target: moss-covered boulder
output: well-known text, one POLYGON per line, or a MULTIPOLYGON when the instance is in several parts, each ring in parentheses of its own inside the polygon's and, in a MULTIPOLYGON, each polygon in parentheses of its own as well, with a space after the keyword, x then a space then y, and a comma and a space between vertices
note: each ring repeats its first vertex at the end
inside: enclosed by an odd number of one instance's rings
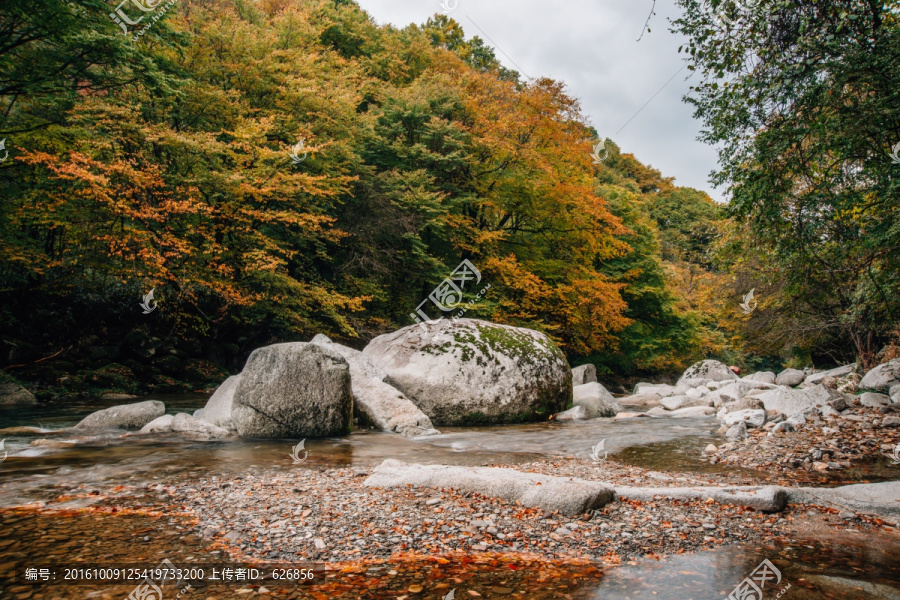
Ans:
POLYGON ((572 398, 572 372, 563 354, 552 340, 536 331, 470 319, 457 319, 415 325, 375 338, 362 352, 388 375, 387 381, 402 392, 439 426, 515 423, 549 419, 552 414, 565 410, 572 398))

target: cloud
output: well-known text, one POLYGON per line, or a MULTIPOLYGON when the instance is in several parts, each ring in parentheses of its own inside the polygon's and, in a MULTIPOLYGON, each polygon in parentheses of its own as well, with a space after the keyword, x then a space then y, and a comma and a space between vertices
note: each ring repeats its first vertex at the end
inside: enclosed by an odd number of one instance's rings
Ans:
MULTIPOLYGON (((639 160, 660 170, 666 176, 675 176, 677 184, 707 191, 715 200, 722 200, 722 190, 714 190, 708 180, 709 173, 717 166, 715 149, 696 140, 701 124, 692 117, 692 107, 681 101, 691 85, 687 68, 665 85, 685 64, 677 49, 684 39, 668 31, 670 18, 678 17, 676 8, 667 3, 657 2, 657 13, 650 21, 651 32, 637 42, 653 0, 567 0, 561 3, 542 0, 459 0, 458 6, 448 14, 462 26, 468 37, 478 36, 497 49, 497 56, 501 63, 533 77, 545 76, 565 82, 571 94, 580 99, 585 114, 600 134, 613 140, 626 152, 634 153, 639 160), (658 93, 644 109, 640 108, 658 93)), ((441 10, 438 0, 356 0, 377 22, 402 28, 411 23, 422 23, 441 10)))

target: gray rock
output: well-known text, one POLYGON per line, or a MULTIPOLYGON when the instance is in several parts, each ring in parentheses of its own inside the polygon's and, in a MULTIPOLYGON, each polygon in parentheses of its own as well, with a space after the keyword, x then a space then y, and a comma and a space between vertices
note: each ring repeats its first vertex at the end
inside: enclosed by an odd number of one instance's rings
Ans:
POLYGON ((777 423, 770 431, 769 435, 773 435, 780 432, 791 432, 796 431, 796 427, 792 423, 788 421, 782 421, 784 422, 777 423))
POLYGON ((848 375, 854 371, 856 367, 855 364, 851 364, 824 371, 817 372, 806 377, 803 384, 817 384, 827 377, 834 378, 842 377, 848 375))
POLYGON ((745 377, 742 379, 749 381, 773 384, 777 384, 775 373, 771 372, 756 372, 745 377))
POLYGON ((764 403, 759 398, 749 397, 745 397, 741 399, 727 404, 724 407, 727 413, 731 413, 748 409, 755 410, 764 410, 765 408, 764 403))
POLYGON ((613 417, 622 410, 621 405, 603 385, 597 382, 575 386, 573 392, 574 399, 573 405, 584 407, 592 418, 601 417, 613 417))
POLYGON ((665 412, 665 415, 674 418, 683 418, 704 417, 713 416, 715 413, 715 409, 711 407, 702 406, 682 408, 669 412, 665 412))
POLYGON ((410 326, 393 333, 377 337, 363 350, 364 354, 387 373, 387 382, 401 391, 438 425, 484 424, 543 420, 567 407, 572 398, 572 372, 562 352, 546 335, 535 331, 471 319, 457 319, 410 326))
POLYGON ((762 390, 781 389, 776 386, 762 382, 758 382, 743 380, 728 383, 719 389, 716 393, 722 400, 726 402, 738 400, 743 398, 757 390, 762 390))
POLYGON ((120 428, 129 429, 139 429, 152 421, 165 414, 165 407, 162 402, 154 400, 146 401, 132 404, 115 406, 92 413, 80 421, 74 428, 79 429, 120 428))
POLYGON ((746 439, 748 435, 746 424, 742 421, 732 424, 725 434, 727 440, 736 441, 746 439))
POLYGON ((859 383, 859 388, 872 390, 880 392, 888 392, 890 388, 900 383, 900 357, 877 366, 868 372, 859 383))
POLYGON ((665 497, 677 500, 705 500, 710 498, 719 503, 746 507, 763 512, 779 512, 785 509, 788 499, 788 494, 785 488, 774 486, 755 487, 751 486, 723 487, 635 487, 615 486, 615 493, 620 498, 649 502, 654 501, 659 497, 665 497))
POLYGON ((353 400, 348 362, 336 351, 316 344, 300 343, 286 343, 259 348, 251 354, 243 371, 233 398, 232 420, 239 435, 254 438, 304 438, 348 434, 352 427, 353 400))
POLYGON ((889 396, 893 404, 894 403, 900 403, 900 384, 891 386, 889 390, 889 396))
POLYGON ((708 397, 691 397, 684 395, 686 396, 675 396, 664 399, 660 401, 660 404, 670 411, 675 411, 680 409, 698 407, 710 407, 714 406, 714 400, 708 397))
POLYGON ((587 364, 576 367, 572 369, 573 377, 573 386, 576 386, 594 382, 598 382, 596 367, 592 364, 587 364))
POLYGON ((889 428, 900 427, 900 417, 890 416, 885 417, 881 423, 881 428, 889 428))
POLYGON ((792 387, 799 385, 805 380, 806 375, 803 371, 796 369, 789 368, 780 372, 777 376, 775 382, 778 385, 792 387))
POLYGON ((826 488, 808 487, 788 489, 788 502, 828 506, 891 518, 896 522, 900 523, 900 503, 895 500, 900 497, 900 481, 890 481, 881 483, 867 484, 856 484, 833 488, 826 488))
POLYGON ((312 343, 328 347, 342 355, 347 361, 350 369, 351 383, 355 404, 355 409, 363 415, 365 419, 384 431, 397 433, 406 437, 415 437, 440 433, 433 426, 430 418, 400 391, 386 382, 387 374, 360 351, 333 342, 324 335, 319 334, 313 338, 312 343))
POLYGON ((726 365, 718 361, 712 360, 704 360, 693 365, 686 370, 678 381, 679 383, 697 380, 706 380, 719 381, 736 380, 740 379, 726 365))
POLYGON ((220 427, 185 413, 179 413, 174 416, 171 425, 172 432, 177 432, 189 437, 200 439, 219 439, 227 437, 230 433, 228 429, 220 427))
POLYGON ((581 406, 576 406, 571 409, 558 413, 553 418, 553 420, 562 422, 584 420, 590 419, 591 415, 585 407, 581 406))
POLYGON ((234 429, 234 425, 232 419, 233 401, 234 395, 240 381, 240 375, 235 375, 226 379, 216 390, 207 403, 204 408, 195 411, 193 416, 219 427, 229 429, 234 429))
POLYGON ((664 397, 670 396, 678 393, 677 387, 665 384, 654 384, 641 382, 637 384, 634 389, 634 395, 655 394, 664 397))
POLYGON ((757 396, 763 403, 767 410, 772 410, 789 415, 811 408, 823 405, 831 401, 841 398, 841 394, 822 385, 814 385, 814 386, 800 389, 780 388, 764 392, 757 396))
POLYGON ((706 396, 712 391, 704 385, 701 385, 690 389, 685 392, 685 395, 691 398, 700 398, 706 396))
POLYGON ((766 410, 745 409, 726 414, 723 420, 724 425, 728 426, 732 426, 737 423, 743 422, 749 428, 760 428, 766 423, 766 410))
POLYGON ((171 432, 172 430, 172 424, 174 420, 174 415, 164 415, 155 419, 141 428, 139 432, 141 434, 147 434, 171 432))
POLYGON ((877 408, 891 404, 890 397, 884 394, 869 392, 865 392, 859 396, 859 401, 862 406, 877 408))
POLYGON ((661 398, 658 394, 652 393, 646 393, 642 394, 637 394, 623 398, 617 399, 622 407, 640 407, 651 408, 660 405, 661 398))
POLYGON ((613 500, 614 493, 612 488, 602 484, 579 479, 521 472, 506 468, 472 467, 409 464, 396 460, 390 459, 383 462, 363 484, 370 487, 387 488, 412 486, 434 488, 452 488, 460 492, 475 493, 513 503, 517 502, 528 508, 540 508, 549 512, 558 511, 565 515, 578 515, 602 507, 613 500))
POLYGON ((0 408, 23 406, 31 406, 36 404, 36 398, 30 392, 20 385, 13 383, 0 383, 0 408))

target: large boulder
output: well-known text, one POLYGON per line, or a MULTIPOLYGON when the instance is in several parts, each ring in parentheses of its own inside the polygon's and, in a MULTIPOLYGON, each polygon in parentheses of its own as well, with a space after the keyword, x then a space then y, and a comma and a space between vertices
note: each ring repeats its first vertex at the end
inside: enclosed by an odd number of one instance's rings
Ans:
POLYGON ((33 394, 20 385, 11 383, 0 383, 0 408, 24 406, 31 406, 37 403, 33 394))
POLYGON ((155 400, 146 401, 132 404, 115 406, 92 413, 80 421, 74 428, 79 429, 121 428, 126 429, 140 429, 147 424, 165 414, 165 407, 162 402, 155 400))
POLYGON ((773 410, 788 416, 793 415, 811 408, 821 406, 833 400, 842 399, 842 394, 822 385, 816 385, 810 387, 797 389, 785 388, 779 388, 761 393, 756 397, 762 402, 767 410, 773 410))
POLYGON ((438 425, 498 424, 542 420, 565 409, 572 398, 572 372, 564 356, 555 343, 543 334, 535 331, 471 319, 456 319, 415 325, 375 338, 362 352, 387 374, 387 382, 401 391, 438 425))
POLYGON ((792 387, 797 386, 805 380, 806 376, 805 372, 797 369, 788 368, 780 372, 777 376, 775 381, 776 385, 792 387))
POLYGON ((205 407, 194 412, 193 416, 207 422, 219 427, 229 429, 235 429, 232 420, 233 399, 236 390, 240 381, 240 375, 235 375, 226 379, 219 387, 208 401, 205 407))
POLYGON ((879 365, 868 372, 859 383, 858 388, 863 389, 872 390, 882 392, 888 392, 895 385, 900 384, 900 359, 895 359, 879 365))
POLYGON ((705 360, 694 364, 686 370, 678 380, 678 384, 690 384, 696 381, 697 385, 701 385, 704 381, 718 381, 739 380, 738 376, 726 365, 716 360, 705 360))
POLYGON ((253 438, 295 438, 318 437, 348 434, 352 428, 353 402, 349 366, 346 360, 334 350, 316 344, 298 343, 278 344, 257 349, 249 357, 240 377, 233 399, 232 420, 239 436, 253 438))
POLYGON ((573 389, 574 405, 584 407, 592 418, 601 417, 613 417, 622 410, 621 405, 603 385, 597 382, 576 386, 573 389))
POLYGON ((596 367, 592 364, 585 364, 572 369, 573 377, 573 386, 581 385, 598 381, 596 367))
POLYGON ((408 437, 438 434, 429 417, 425 414, 399 390, 385 382, 387 374, 360 351, 333 342, 324 335, 319 334, 310 342, 330 348, 343 356, 348 361, 351 377, 351 385, 356 409, 364 419, 384 431, 393 432, 408 437))

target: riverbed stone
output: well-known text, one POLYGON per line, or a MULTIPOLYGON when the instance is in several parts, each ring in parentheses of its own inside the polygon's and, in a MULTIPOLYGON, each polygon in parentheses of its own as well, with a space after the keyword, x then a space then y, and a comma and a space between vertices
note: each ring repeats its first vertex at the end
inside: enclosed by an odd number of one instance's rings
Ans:
POLYGON ((232 418, 233 403, 234 395, 240 381, 240 375, 235 375, 226 379, 216 390, 205 406, 205 407, 194 412, 193 416, 217 426, 228 429, 234 429, 234 424, 232 418))
POLYGON ((888 394, 893 404, 894 403, 900 403, 900 384, 892 385, 889 390, 888 394))
POLYGON ((826 378, 839 378, 848 375, 854 371, 857 365, 853 364, 850 364, 823 371, 816 372, 807 376, 804 381, 804 385, 812 385, 820 383, 826 378))
POLYGON ((776 384, 776 376, 774 372, 764 371, 766 372, 756 372, 752 374, 746 376, 741 379, 749 381, 759 382, 771 384, 776 384))
POLYGON ((730 426, 725 435, 727 440, 734 441, 739 441, 747 438, 748 435, 747 426, 742 420, 730 426))
POLYGON ((79 429, 120 428, 127 429, 139 429, 165 413, 165 405, 161 402, 154 399, 142 402, 115 406, 92 413, 80 421, 74 428, 79 429))
POLYGON ((438 425, 496 424, 545 420, 551 415, 565 410, 573 398, 572 373, 563 354, 553 341, 540 332, 472 319, 459 319, 420 323, 373 339, 362 352, 387 373, 389 383, 401 391, 438 425))
POLYGON ((678 380, 678 384, 696 381, 700 381, 707 380, 718 381, 739 380, 738 376, 726 365, 717 360, 705 360, 694 364, 686 370, 678 380))
POLYGON ((163 415, 144 425, 139 431, 140 434, 145 434, 164 433, 172 431, 172 424, 174 420, 174 415, 170 415, 163 415))
POLYGON ((862 406, 877 408, 891 404, 890 397, 884 394, 870 392, 866 392, 859 395, 859 401, 862 406))
POLYGON ((642 393, 618 399, 619 404, 623 407, 633 407, 651 408, 660 405, 661 399, 660 395, 653 393, 642 393))
POLYGON ((805 380, 806 376, 805 372, 797 369, 789 368, 780 372, 777 376, 775 381, 776 385, 792 387, 799 385, 805 380))
POLYGON ((892 386, 900 384, 900 357, 877 366, 866 373, 866 374, 859 383, 858 388, 881 392, 888 392, 892 386))
POLYGON ((297 342, 272 345, 255 350, 248 359, 233 397, 232 420, 239 435, 248 438, 295 438, 320 437, 348 434, 352 428, 353 402, 349 366, 344 357, 334 350, 317 344, 297 342))
POLYGON ((607 485, 580 479, 522 472, 507 468, 473 467, 409 464, 398 460, 388 459, 378 466, 364 484, 369 487, 386 488, 410 486, 432 488, 452 488, 463 493, 476 493, 491 498, 497 498, 531 508, 539 508, 549 512, 557 511, 565 515, 578 515, 604 506, 614 499, 613 489, 607 485))
POLYGON ((824 404, 842 397, 839 392, 819 384, 805 388, 780 388, 764 392, 756 396, 763 402, 766 410, 774 410, 786 415, 792 415, 798 412, 824 404))
POLYGON ((592 418, 591 415, 584 406, 576 406, 572 408, 556 414, 553 418, 556 421, 564 422, 586 420, 592 418))
POLYGON ((766 411, 755 409, 745 409, 726 414, 722 420, 724 425, 731 426, 742 421, 748 428, 761 428, 766 422, 766 411))
POLYGON ((637 384, 634 389, 634 395, 655 394, 661 397, 667 397, 678 393, 677 387, 665 384, 655 384, 642 382, 637 384))
POLYGON ((573 389, 574 405, 584 407, 592 418, 601 417, 614 417, 622 408, 618 401, 612 395, 603 385, 597 382, 576 386, 573 389))
POLYGON ((594 382, 598 382, 596 367, 592 364, 585 364, 572 369, 573 377, 573 386, 576 386, 594 382))
POLYGON ((430 418, 399 390, 386 382, 387 374, 360 351, 333 342, 324 335, 320 334, 313 338, 312 343, 323 345, 341 354, 347 361, 350 369, 351 383, 356 409, 365 420, 382 430, 399 434, 406 437, 415 437, 438 434, 430 418))
POLYGON ((8 408, 22 406, 31 406, 36 404, 36 399, 34 395, 26 389, 18 384, 9 382, 7 383, 0 383, 0 408, 8 408))
POLYGON ((174 416, 171 426, 172 431, 190 437, 197 439, 219 439, 227 437, 231 434, 227 428, 220 427, 185 413, 179 413, 174 416))

